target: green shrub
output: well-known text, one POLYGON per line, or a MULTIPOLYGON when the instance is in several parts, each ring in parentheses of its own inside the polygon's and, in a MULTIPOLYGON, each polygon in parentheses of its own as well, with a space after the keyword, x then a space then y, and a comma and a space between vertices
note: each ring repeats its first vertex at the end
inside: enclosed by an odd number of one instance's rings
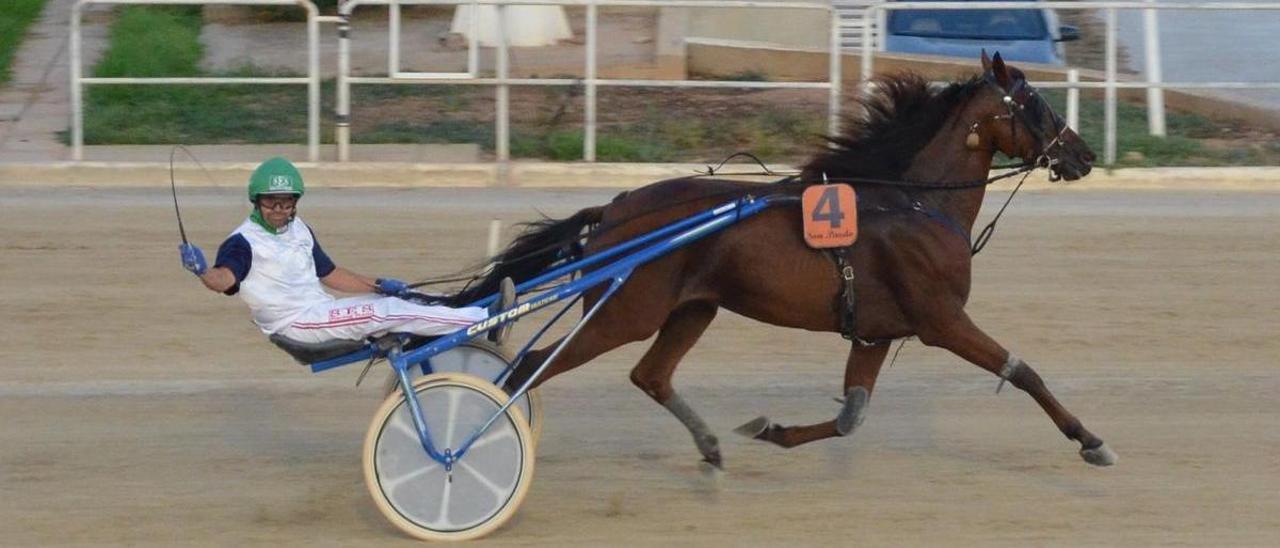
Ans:
MULTIPOLYGON (((304 142, 306 138, 306 88, 298 85, 95 85, 87 88, 85 115, 85 143, 90 144, 118 144, 304 142)), ((198 39, 202 21, 198 7, 128 6, 121 10, 109 33, 110 43, 102 59, 93 69, 93 75, 101 77, 176 77, 205 75, 198 67, 204 50, 198 39)), ((228 76, 279 76, 252 66, 246 66, 227 72, 228 76)))
POLYGON ((4 4, 0 6, 0 85, 8 82, 11 77, 11 65, 15 54, 25 36, 27 27, 39 17, 45 4, 45 0, 5 0, 4 4))
MULTIPOLYGON (((1169 110, 1166 114, 1166 138, 1150 136, 1146 105, 1118 102, 1116 114, 1117 137, 1117 151, 1116 166, 1121 167, 1242 165, 1266 163, 1265 154, 1261 151, 1233 148, 1223 150, 1207 147, 1199 140, 1217 136, 1223 124, 1198 115, 1169 110)), ((1082 97, 1080 104, 1080 135, 1101 158, 1105 145, 1105 105, 1102 100, 1082 97)), ((1065 90, 1046 90, 1045 96, 1056 111, 1065 116, 1065 90)))
POLYGON ((399 121, 377 125, 373 130, 359 133, 352 138, 354 142, 373 144, 404 143, 427 144, 476 143, 492 151, 494 139, 494 133, 491 125, 462 120, 438 120, 425 123, 415 123, 408 121, 399 121))
POLYGON ((203 47, 198 40, 201 24, 199 12, 169 8, 125 6, 112 26, 109 35, 109 47, 93 70, 96 77, 122 77, 195 76, 199 74, 198 64, 203 54, 203 47))

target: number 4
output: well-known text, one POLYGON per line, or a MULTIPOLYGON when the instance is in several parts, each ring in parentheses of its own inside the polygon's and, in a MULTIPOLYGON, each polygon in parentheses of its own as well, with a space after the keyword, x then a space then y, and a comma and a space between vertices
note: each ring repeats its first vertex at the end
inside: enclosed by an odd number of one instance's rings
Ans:
POLYGON ((831 228, 835 229, 840 228, 846 215, 841 211, 838 188, 834 186, 827 186, 823 191, 812 213, 812 220, 816 222, 828 222, 831 228))

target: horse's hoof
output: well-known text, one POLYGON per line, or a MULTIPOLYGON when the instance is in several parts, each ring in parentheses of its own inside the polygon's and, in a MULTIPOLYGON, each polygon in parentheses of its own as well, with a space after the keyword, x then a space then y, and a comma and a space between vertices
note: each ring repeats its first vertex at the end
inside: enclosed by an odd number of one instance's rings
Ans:
POLYGON ((754 439, 760 439, 759 436, 765 432, 771 426, 771 422, 767 417, 761 416, 734 429, 735 433, 754 439))
POLYGON ((717 465, 714 465, 705 460, 698 462, 699 470, 702 478, 703 486, 713 492, 721 489, 725 475, 725 471, 717 465))
POLYGON ((704 454, 704 458, 701 462, 705 465, 713 467, 717 470, 723 470, 723 462, 722 457, 718 451, 708 454, 704 454))
POLYGON ((1094 448, 1081 448, 1080 453, 1081 457, 1089 464, 1097 466, 1109 466, 1115 464, 1118 460, 1118 455, 1113 451, 1104 443, 1094 448))

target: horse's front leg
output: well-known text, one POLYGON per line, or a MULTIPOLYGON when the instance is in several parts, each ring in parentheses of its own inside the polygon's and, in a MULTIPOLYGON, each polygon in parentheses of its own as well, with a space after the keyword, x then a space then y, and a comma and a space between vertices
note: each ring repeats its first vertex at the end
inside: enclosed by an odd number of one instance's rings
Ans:
POLYGON ((788 448, 831 437, 851 435, 865 417, 864 413, 876 380, 890 345, 885 343, 869 346, 862 346, 854 344, 847 360, 844 384, 844 397, 841 410, 835 419, 816 424, 799 426, 783 426, 772 423, 768 418, 762 416, 734 429, 738 433, 788 448))
POLYGON ((919 331, 920 340, 925 344, 944 348, 1000 377, 1000 386, 1007 382, 1029 394, 1045 411, 1065 436, 1082 444, 1080 454, 1086 462, 1099 466, 1107 466, 1115 463, 1118 457, 1103 441, 1084 428, 1080 420, 1065 409, 1056 399, 1036 372, 1026 363, 1002 347, 973 323, 962 310, 953 320, 919 331))

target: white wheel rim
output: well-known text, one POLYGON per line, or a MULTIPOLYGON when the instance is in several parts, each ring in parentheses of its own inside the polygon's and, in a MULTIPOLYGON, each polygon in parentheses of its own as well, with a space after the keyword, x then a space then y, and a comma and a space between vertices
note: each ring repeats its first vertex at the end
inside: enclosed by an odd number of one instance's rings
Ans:
MULTIPOLYGON (((507 507, 520 485, 526 456, 510 414, 501 415, 453 467, 451 482, 445 467, 428 456, 419 442, 408 406, 402 401, 383 423, 374 448, 374 476, 389 506, 404 519, 422 528, 444 533, 470 530, 491 520, 507 507)), ((426 422, 437 450, 455 449, 502 406, 490 396, 463 384, 442 383, 419 386, 418 391, 426 422)))

